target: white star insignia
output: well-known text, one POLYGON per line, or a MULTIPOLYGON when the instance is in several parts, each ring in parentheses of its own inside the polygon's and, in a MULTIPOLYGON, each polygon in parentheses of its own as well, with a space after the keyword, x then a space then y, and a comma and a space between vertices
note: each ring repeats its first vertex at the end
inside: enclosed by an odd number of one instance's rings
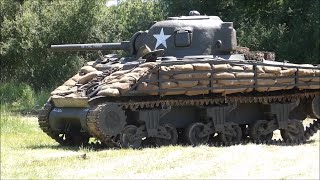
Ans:
POLYGON ((157 34, 153 35, 157 40, 155 47, 156 50, 161 44, 167 48, 166 39, 167 39, 172 35, 165 35, 163 31, 163 29, 162 27, 160 34, 157 34))

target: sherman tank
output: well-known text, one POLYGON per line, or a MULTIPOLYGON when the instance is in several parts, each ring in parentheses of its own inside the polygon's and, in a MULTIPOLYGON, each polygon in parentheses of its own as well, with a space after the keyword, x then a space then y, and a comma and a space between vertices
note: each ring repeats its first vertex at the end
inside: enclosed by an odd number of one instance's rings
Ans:
POLYGON ((81 68, 77 74, 52 91, 51 96, 39 114, 39 126, 50 137, 63 145, 75 145, 88 144, 90 138, 95 138, 99 142, 109 147, 137 148, 147 144, 159 146, 183 143, 194 145, 211 143, 221 145, 235 144, 247 141, 261 143, 293 143, 300 144, 306 142, 320 127, 320 66, 309 64, 297 64, 275 61, 274 53, 251 51, 247 48, 237 48, 236 32, 232 22, 224 22, 217 16, 200 15, 197 11, 191 11, 188 16, 170 17, 166 20, 156 22, 146 31, 137 31, 130 40, 116 43, 78 44, 51 45, 51 51, 89 51, 120 50, 128 52, 131 57, 121 57, 115 54, 102 55, 95 61, 89 61, 81 68), (275 130, 280 130, 282 139, 278 140, 273 140, 273 134, 275 130), (304 127, 303 122, 307 117, 316 119, 309 126, 304 127))

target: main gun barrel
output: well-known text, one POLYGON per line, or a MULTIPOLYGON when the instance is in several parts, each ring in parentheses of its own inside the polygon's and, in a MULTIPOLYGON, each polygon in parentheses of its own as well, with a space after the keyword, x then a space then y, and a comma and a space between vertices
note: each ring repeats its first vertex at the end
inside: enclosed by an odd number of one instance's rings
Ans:
POLYGON ((128 41, 124 41, 120 43, 102 43, 84 44, 71 44, 55 45, 51 45, 50 48, 53 51, 88 51, 107 50, 122 50, 129 51, 130 49, 130 42, 128 41))

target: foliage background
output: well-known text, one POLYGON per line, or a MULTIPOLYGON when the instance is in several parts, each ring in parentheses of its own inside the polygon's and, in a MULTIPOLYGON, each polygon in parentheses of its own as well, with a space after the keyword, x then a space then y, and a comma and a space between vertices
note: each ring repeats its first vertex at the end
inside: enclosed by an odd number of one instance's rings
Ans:
POLYGON ((220 16, 223 21, 233 21, 237 31, 238 45, 248 47, 252 50, 263 50, 276 52, 278 60, 287 60, 298 63, 312 63, 319 64, 319 53, 320 45, 319 30, 320 26, 319 17, 319 0, 307 0, 303 1, 295 0, 246 1, 238 0, 156 0, 152 1, 140 0, 130 0, 122 1, 119 6, 105 7, 106 0, 76 0, 72 1, 56 0, 0 0, 0 21, 1 29, 0 46, 1 68, 1 83, 23 84, 32 87, 33 90, 40 91, 44 89, 51 89, 56 86, 75 73, 85 61, 96 59, 97 53, 91 53, 49 52, 48 45, 53 44, 82 43, 115 42, 129 39, 136 31, 148 29, 151 22, 164 19, 168 16, 187 15, 190 10, 197 10, 203 14, 220 16))

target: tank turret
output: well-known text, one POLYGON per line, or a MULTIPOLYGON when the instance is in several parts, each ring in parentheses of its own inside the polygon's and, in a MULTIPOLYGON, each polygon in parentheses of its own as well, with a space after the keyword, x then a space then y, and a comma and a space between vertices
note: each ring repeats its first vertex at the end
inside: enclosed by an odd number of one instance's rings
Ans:
POLYGON ((169 17, 167 20, 156 22, 146 31, 139 31, 133 35, 130 41, 124 41, 120 43, 108 43, 84 44, 51 45, 51 50, 68 51, 81 51, 104 50, 122 50, 131 52, 132 55, 139 56, 145 54, 138 51, 143 51, 145 46, 149 47, 153 52, 160 49, 164 50, 163 56, 171 56, 180 57, 196 55, 210 55, 229 54, 236 49, 237 44, 236 39, 236 33, 232 22, 223 22, 218 16, 203 16, 195 11, 191 11, 194 13, 189 13, 189 16, 169 17))

